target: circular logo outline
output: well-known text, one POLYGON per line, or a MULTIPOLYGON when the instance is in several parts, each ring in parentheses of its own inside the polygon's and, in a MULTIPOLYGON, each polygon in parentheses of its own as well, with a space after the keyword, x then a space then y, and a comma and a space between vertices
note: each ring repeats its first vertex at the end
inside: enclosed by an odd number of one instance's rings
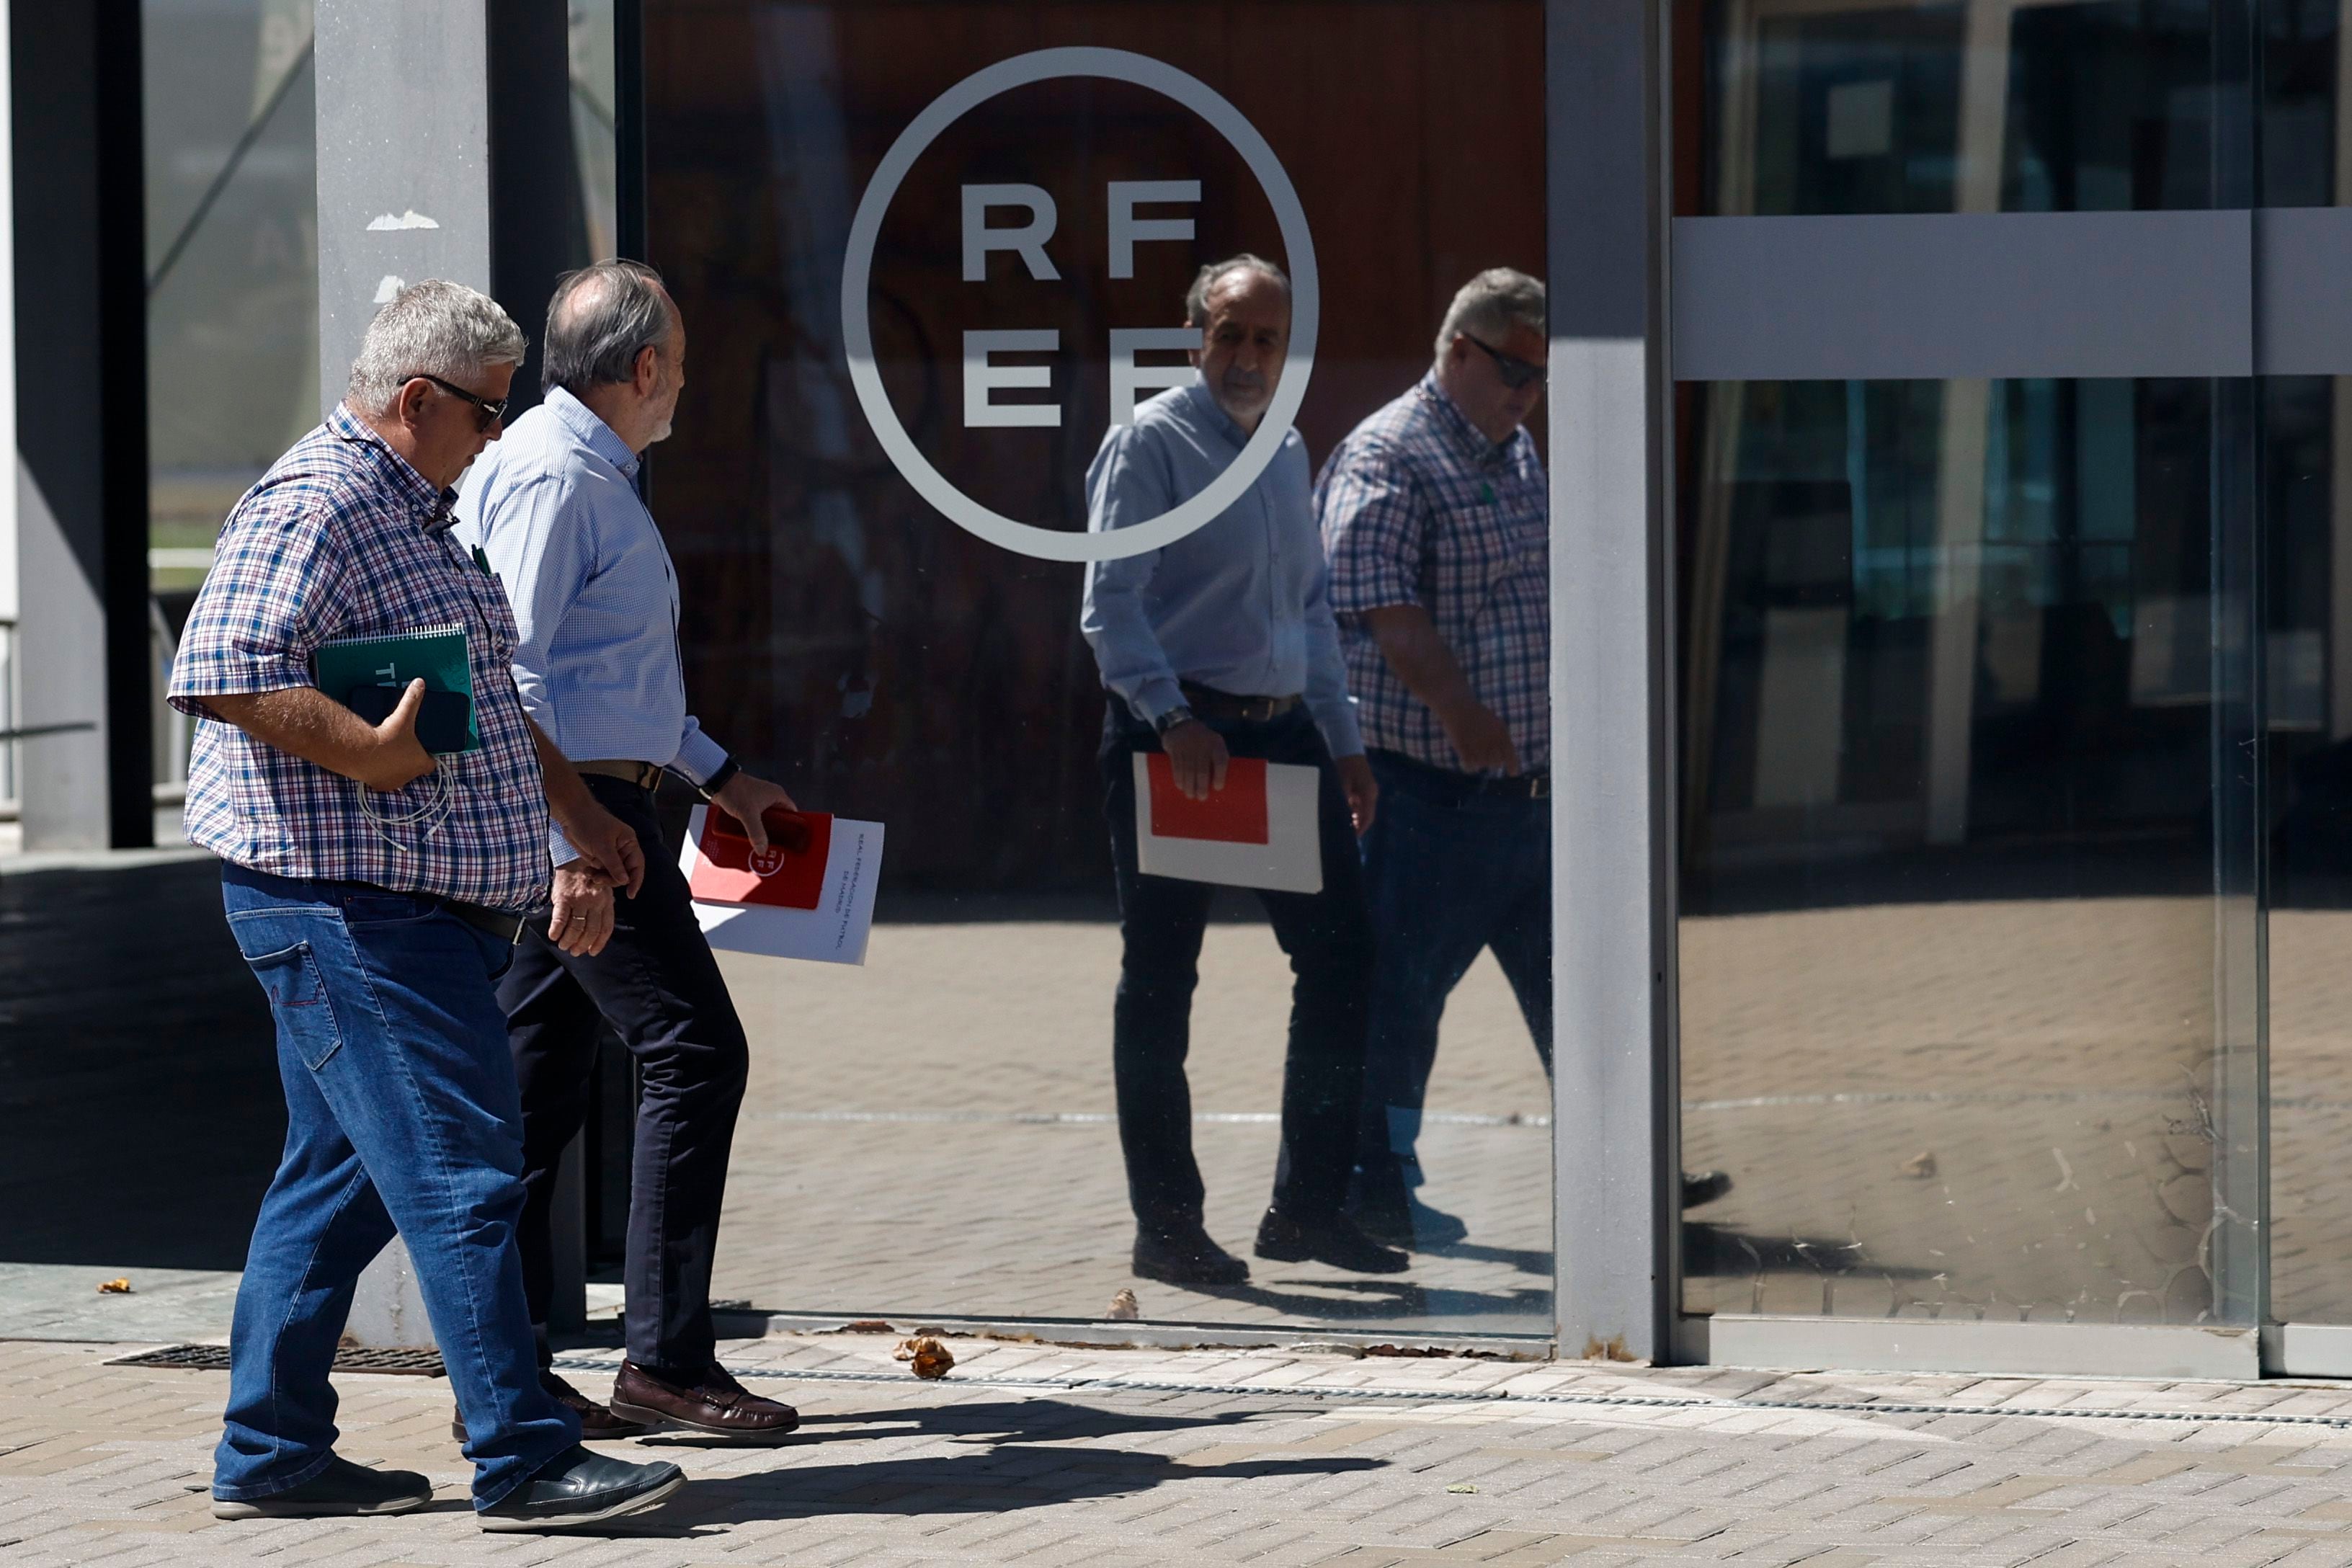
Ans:
POLYGON ((887 457, 923 499, 952 521, 989 542, 1032 558, 1076 563, 1114 561, 1166 547, 1198 529, 1240 500, 1278 454, 1303 403, 1316 351, 1319 300, 1318 274, 1302 204, 1269 143, 1228 100, 1189 73, 1137 53, 1097 47, 1068 47, 1037 50, 1007 58, 969 76, 932 101, 899 134, 877 166, 852 220, 844 263, 842 307, 846 363, 859 404, 887 457), (987 508, 957 489, 919 452, 889 402, 873 351, 869 308, 872 261, 883 217, 913 163, 950 124, 981 103, 1018 86, 1065 77, 1098 77, 1136 84, 1174 100, 1208 121, 1241 154, 1274 209, 1291 279, 1293 321, 1289 352, 1274 399, 1244 449, 1206 489, 1156 518, 1106 532, 1071 532, 1018 521, 987 508))

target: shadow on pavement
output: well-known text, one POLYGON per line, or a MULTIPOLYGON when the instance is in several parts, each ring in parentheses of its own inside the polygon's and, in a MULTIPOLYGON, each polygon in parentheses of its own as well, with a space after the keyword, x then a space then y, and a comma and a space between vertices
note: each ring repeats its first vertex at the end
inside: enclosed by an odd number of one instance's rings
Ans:
POLYGON ((607 1530, 572 1531, 634 1538, 677 1538, 731 1524, 857 1513, 915 1515, 1003 1512, 1085 1500, 1132 1495, 1171 1482, 1343 1474, 1384 1468, 1384 1461, 1360 1458, 1239 1458, 1222 1464, 1186 1464, 1165 1455, 1113 1448, 1071 1452, 1057 1468, 1040 1472, 1034 1450, 1005 1455, 993 1452, 778 1468, 760 1474, 698 1479, 657 1511, 616 1521, 607 1530))
POLYGON ((240 1269, 253 1218, 283 1143, 284 1116, 268 1005, 229 935, 221 910, 217 865, 210 858, 136 863, 108 869, 47 869, 0 876, 0 1262, 100 1264, 200 1269, 240 1269))
POLYGON ((1500 1315, 1547 1315, 1552 1308, 1549 1284, 1497 1292, 1421 1286, 1407 1277, 1390 1276, 1358 1279, 1275 1281, 1290 1289, 1271 1289, 1250 1282, 1233 1286, 1192 1285, 1185 1288, 1199 1294, 1261 1307, 1305 1320, 1310 1324, 1412 1317, 1465 1318, 1500 1315))
POLYGON ((1868 1260, 1860 1243, 1853 1239, 1759 1236, 1701 1222, 1687 1222, 1683 1230, 1683 1272, 1691 1277, 1738 1277, 1770 1271, 1812 1273, 1832 1277, 1851 1274, 1890 1279, 1929 1279, 1939 1271, 1929 1268, 1893 1265, 1868 1260))

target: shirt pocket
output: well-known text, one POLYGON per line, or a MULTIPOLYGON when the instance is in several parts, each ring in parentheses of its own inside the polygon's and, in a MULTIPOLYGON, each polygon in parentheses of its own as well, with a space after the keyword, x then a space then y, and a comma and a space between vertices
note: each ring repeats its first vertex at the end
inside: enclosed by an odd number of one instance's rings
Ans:
POLYGON ((247 957, 268 998, 281 1037, 310 1070, 320 1070, 342 1045, 318 961, 310 942, 304 941, 277 952, 247 957))

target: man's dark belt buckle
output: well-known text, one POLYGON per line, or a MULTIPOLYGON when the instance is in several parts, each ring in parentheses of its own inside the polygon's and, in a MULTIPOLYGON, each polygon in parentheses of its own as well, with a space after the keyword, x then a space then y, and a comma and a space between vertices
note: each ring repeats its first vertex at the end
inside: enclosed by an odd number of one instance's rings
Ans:
POLYGON ((439 901, 443 908, 464 921, 512 945, 518 942, 527 922, 527 916, 518 911, 499 910, 443 897, 439 901))

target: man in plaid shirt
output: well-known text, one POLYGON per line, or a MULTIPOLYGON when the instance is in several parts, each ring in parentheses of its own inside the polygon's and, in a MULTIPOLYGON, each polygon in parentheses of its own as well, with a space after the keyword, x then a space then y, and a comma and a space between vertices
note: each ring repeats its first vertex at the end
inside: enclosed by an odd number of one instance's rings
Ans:
MULTIPOLYGON (((285 1151, 257 1218, 232 1326, 232 1385, 213 1486, 214 1513, 226 1519, 407 1512, 431 1500, 424 1476, 368 1468, 337 1456, 330 1370, 360 1272, 396 1233, 404 1238, 467 1432, 477 1514, 487 1530, 541 1530, 586 1524, 654 1505, 684 1483, 677 1467, 606 1460, 579 1446, 579 1419, 541 1387, 513 1234, 522 1202, 519 1098, 493 984, 549 882, 549 811, 584 856, 633 891, 645 868, 634 835, 603 809, 524 713, 510 672, 516 626, 497 578, 450 540, 452 484, 497 433, 523 337, 495 302, 463 286, 432 280, 405 288, 371 321, 344 401, 273 467, 231 512, 182 640, 169 695, 200 721, 189 772, 188 836, 224 859, 224 900, 234 937, 270 1000, 289 1120, 285 1151), (425 683, 414 680, 376 724, 313 682, 312 657, 327 642, 429 629, 465 632, 477 747, 455 723, 436 757, 418 739, 425 683)), ((555 912, 556 933, 581 952, 601 946, 614 922, 609 882, 555 912)))
POLYGON ((1481 272, 1455 295, 1435 342, 1435 363, 1415 386, 1363 421, 1326 461, 1314 496, 1349 676, 1383 809, 1365 839, 1368 890, 1378 944, 1355 1202, 1357 1223, 1381 1238, 1407 1246, 1447 1245, 1467 1234, 1462 1221, 1421 1203, 1415 1145, 1444 1001, 1483 948, 1495 951, 1549 1071, 1552 1037, 1549 754, 1549 511, 1545 469, 1523 425, 1543 393, 1546 341, 1543 284, 1513 269, 1481 272))

